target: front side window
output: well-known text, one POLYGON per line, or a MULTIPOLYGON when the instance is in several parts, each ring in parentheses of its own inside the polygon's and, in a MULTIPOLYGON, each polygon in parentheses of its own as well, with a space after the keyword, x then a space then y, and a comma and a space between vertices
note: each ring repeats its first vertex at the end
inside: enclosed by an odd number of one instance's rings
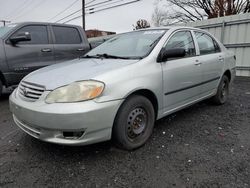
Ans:
POLYGON ((216 41, 213 39, 208 35, 204 33, 200 32, 195 32, 196 40, 197 40, 200 51, 200 55, 204 55, 209 54, 220 52, 220 49, 216 41))
POLYGON ((52 26, 55 37, 55 44, 80 44, 82 41, 79 32, 76 28, 70 27, 53 26, 52 26))
POLYGON ((120 34, 107 41, 90 51, 87 55, 90 56, 95 56, 98 54, 106 54, 114 56, 119 56, 119 57, 135 59, 142 58, 148 55, 152 50, 167 30, 144 30, 142 31, 138 31, 122 34, 120 34))
POLYGON ((180 48, 184 48, 186 52, 186 55, 183 57, 191 57, 196 55, 196 52, 194 42, 190 31, 180 31, 178 32, 177 32, 171 37, 167 43, 164 48, 167 50, 168 49, 180 48))
POLYGON ((27 26, 23 27, 13 34, 12 37, 15 37, 21 35, 26 32, 30 33, 31 37, 31 40, 29 41, 22 41, 18 43, 21 44, 48 44, 49 42, 48 37, 47 26, 33 25, 29 25, 31 26, 27 26))

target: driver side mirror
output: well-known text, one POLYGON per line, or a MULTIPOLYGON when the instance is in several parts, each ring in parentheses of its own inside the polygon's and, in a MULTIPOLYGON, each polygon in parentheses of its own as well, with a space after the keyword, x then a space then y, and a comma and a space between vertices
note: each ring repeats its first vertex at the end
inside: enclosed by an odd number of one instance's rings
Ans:
POLYGON ((12 37, 9 39, 12 44, 14 45, 18 43, 18 42, 25 41, 30 41, 31 40, 31 36, 29 32, 23 32, 25 33, 20 33, 16 36, 12 37))
POLYGON ((166 59, 173 58, 184 57, 186 54, 186 52, 184 48, 179 48, 167 49, 163 48, 160 53, 160 54, 157 59, 157 62, 164 62, 168 60, 166 59))

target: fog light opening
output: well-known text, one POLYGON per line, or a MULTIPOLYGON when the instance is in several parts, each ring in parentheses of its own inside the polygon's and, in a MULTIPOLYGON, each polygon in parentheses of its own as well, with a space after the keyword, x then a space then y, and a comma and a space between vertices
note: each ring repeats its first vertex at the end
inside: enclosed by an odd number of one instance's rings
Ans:
POLYGON ((84 132, 85 131, 80 131, 76 132, 63 132, 63 137, 66 139, 78 139, 83 136, 84 132))

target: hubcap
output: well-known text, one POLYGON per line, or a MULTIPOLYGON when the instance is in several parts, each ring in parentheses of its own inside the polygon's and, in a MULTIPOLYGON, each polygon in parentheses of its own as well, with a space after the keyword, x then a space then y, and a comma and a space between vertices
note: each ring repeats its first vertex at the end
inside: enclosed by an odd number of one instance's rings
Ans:
POLYGON ((147 119, 147 115, 144 109, 142 108, 135 108, 134 110, 129 113, 127 121, 127 126, 128 136, 131 138, 135 138, 144 133, 146 127, 147 119))

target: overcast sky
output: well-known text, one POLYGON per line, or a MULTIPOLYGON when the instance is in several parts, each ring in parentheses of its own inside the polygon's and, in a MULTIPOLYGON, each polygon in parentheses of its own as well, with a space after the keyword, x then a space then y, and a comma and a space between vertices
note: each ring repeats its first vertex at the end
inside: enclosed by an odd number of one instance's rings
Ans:
MULTIPOLYGON (((10 20, 11 22, 34 21, 47 21, 54 22, 64 17, 81 8, 81 0, 17 0, 0 0, 0 20, 10 20), (63 13, 54 18, 52 18, 67 7, 75 1, 78 1, 72 7, 63 13)), ((151 22, 151 19, 154 8, 154 0, 141 0, 139 2, 124 6, 115 8, 100 12, 94 14, 86 15, 86 29, 97 29, 121 32, 132 30, 132 25, 135 24, 138 19, 145 19, 151 22)), ((81 25, 81 18, 68 23, 73 24, 81 25)), ((113 0, 113 2, 121 3, 131 1, 133 0, 113 0)), ((93 4, 101 2, 108 0, 95 0, 91 3, 93 4)), ((81 14, 80 12, 69 18, 72 18, 81 14)), ((84 0, 88 3, 93 0, 84 0)), ((68 18, 62 21, 67 21, 68 18)))

